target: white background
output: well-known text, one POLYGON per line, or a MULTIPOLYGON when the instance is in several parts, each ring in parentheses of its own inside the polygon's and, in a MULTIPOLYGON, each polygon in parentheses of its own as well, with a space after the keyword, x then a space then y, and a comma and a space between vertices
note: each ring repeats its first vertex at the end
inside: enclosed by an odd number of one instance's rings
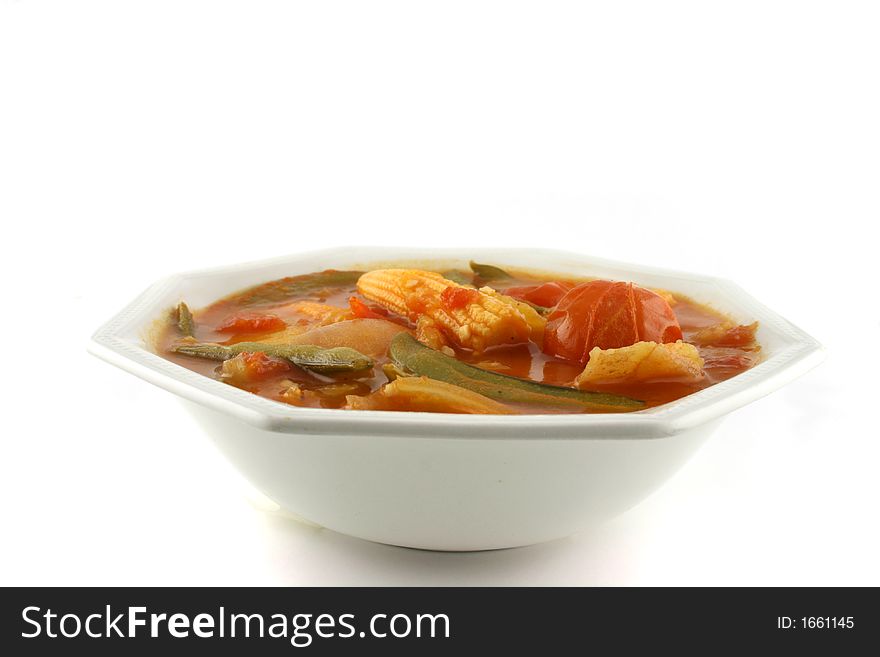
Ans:
POLYGON ((873 2, 587 3, 387 2, 66 2, 0 0, 0 243, 2 247, 2 431, 0 459, 0 584, 880 584, 878 514, 878 386, 880 330, 877 222, 880 217, 880 16, 873 2), (439 554, 368 544, 261 511, 171 395, 84 354, 89 334, 150 282, 172 272, 341 244, 559 246, 584 253, 730 277, 828 346, 827 362, 792 385, 731 415, 709 444, 667 485, 640 506, 598 530, 540 546, 491 553, 439 554))

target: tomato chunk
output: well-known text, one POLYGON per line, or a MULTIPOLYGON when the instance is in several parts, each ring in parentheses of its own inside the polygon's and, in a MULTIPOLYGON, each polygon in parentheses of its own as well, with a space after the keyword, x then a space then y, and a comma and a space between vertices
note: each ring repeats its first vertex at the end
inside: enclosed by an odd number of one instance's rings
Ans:
POLYGON ((682 338, 681 328, 669 304, 656 293, 629 283, 597 280, 575 286, 560 299, 554 311, 549 315, 545 332, 544 351, 552 355, 582 363, 588 362, 590 350, 596 347, 603 349, 626 347, 641 341, 663 343, 674 342, 682 338))
POLYGON ((729 347, 749 347, 755 345, 758 322, 747 325, 734 325, 728 322, 706 328, 695 333, 689 341, 695 344, 706 346, 729 347))
POLYGON ((480 298, 480 293, 476 289, 461 287, 449 286, 442 291, 441 295, 441 302, 447 310, 452 310, 464 308, 475 301, 480 298))
POLYGON ((536 285, 512 287, 504 290, 504 294, 533 304, 547 308, 551 308, 555 306, 565 294, 575 286, 575 284, 567 281, 554 281, 536 285))
POLYGON ((356 318, 365 319, 387 319, 388 315, 387 311, 381 308, 376 308, 369 306, 358 298, 352 295, 348 300, 351 311, 356 318))
POLYGON ((242 352, 242 356, 248 371, 252 377, 257 378, 268 376, 281 372, 290 370, 290 364, 283 360, 269 356, 261 352, 242 352))
POLYGON ((221 378, 228 383, 240 387, 246 387, 276 375, 291 370, 291 365, 287 362, 267 355, 261 352, 243 352, 224 362, 221 368, 221 378))
POLYGON ((283 320, 275 315, 271 314, 249 313, 239 313, 226 319, 224 323, 218 327, 217 331, 232 333, 258 333, 275 331, 283 329, 287 326, 283 320))

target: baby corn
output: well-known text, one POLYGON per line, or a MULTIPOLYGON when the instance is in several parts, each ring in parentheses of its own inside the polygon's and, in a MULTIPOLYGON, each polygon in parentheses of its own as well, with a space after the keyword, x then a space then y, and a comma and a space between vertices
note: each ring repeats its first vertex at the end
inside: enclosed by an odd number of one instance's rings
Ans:
POLYGON ((436 329, 453 344, 480 352, 491 346, 526 342, 530 335, 530 326, 523 314, 517 307, 482 291, 456 283, 434 272, 410 269, 385 269, 368 272, 361 276, 357 285, 360 294, 393 312, 407 317, 421 327, 420 332, 430 332, 430 327, 436 329))

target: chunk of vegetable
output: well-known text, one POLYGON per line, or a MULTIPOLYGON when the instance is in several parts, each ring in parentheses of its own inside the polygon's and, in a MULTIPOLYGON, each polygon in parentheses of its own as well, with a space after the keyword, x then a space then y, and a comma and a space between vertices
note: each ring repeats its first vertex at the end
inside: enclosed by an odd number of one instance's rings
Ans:
POLYGON ((483 264, 470 261, 469 265, 474 274, 484 283, 496 282, 506 280, 512 280, 513 278, 508 272, 496 266, 487 264, 483 264))
POLYGON ((347 396, 348 408, 358 410, 383 410, 478 414, 510 414, 514 411, 508 407, 482 395, 462 387, 427 377, 399 377, 368 396, 347 396))
POLYGON ((416 374, 456 385, 498 401, 540 405, 569 407, 586 411, 622 411, 637 410, 644 407, 644 402, 617 395, 591 392, 538 383, 483 370, 460 361, 423 345, 407 333, 401 333, 392 340, 390 352, 392 358, 399 366, 416 374))
POLYGON ((291 366, 288 361, 273 357, 261 352, 243 352, 233 357, 224 361, 221 367, 220 377, 225 382, 235 386, 244 388, 261 380, 289 370, 291 366))
POLYGON ((349 347, 339 347, 326 349, 315 345, 270 344, 261 342, 242 342, 231 345, 223 345, 180 340, 171 346, 172 351, 185 355, 215 360, 226 360, 245 352, 259 352, 273 357, 285 359, 298 366, 316 372, 330 374, 344 372, 355 372, 370 369, 373 365, 372 359, 349 347))
POLYGON ((330 304, 306 300, 301 300, 293 302, 282 307, 285 312, 290 313, 294 313, 300 315, 307 324, 314 325, 326 325, 345 320, 353 319, 354 315, 351 310, 330 304))
POLYGON ((310 301, 299 301, 283 306, 286 312, 298 314, 302 317, 281 330, 261 337, 259 341, 272 344, 310 344, 301 340, 298 337, 320 327, 328 326, 353 319, 354 315, 350 310, 332 305, 310 301))
POLYGON ((618 382, 642 382, 664 380, 697 381, 703 377, 703 360, 695 346, 680 341, 673 343, 658 343, 650 341, 643 341, 623 348, 601 349, 596 347, 591 351, 589 360, 584 370, 576 379, 576 384, 580 387, 599 383, 618 382))
POLYGON ((450 312, 464 308, 473 303, 478 303, 480 298, 480 294, 475 288, 456 286, 447 286, 441 293, 440 297, 443 307, 450 312))
POLYGON ((300 344, 313 345, 325 348, 350 347, 364 354, 375 357, 386 356, 392 338, 399 333, 409 330, 400 325, 385 319, 352 319, 307 330, 293 335, 288 329, 276 335, 266 336, 261 342, 269 344, 300 344))
POLYGON ((436 273, 422 270, 386 269, 367 272, 358 280, 358 290, 361 295, 396 313, 404 316, 424 327, 438 330, 455 345, 479 351, 495 345, 524 343, 529 339, 530 328, 522 313, 515 307, 480 291, 458 285, 436 273), (430 320, 429 325, 423 318, 430 320))
POLYGON ((262 333, 276 331, 280 330, 286 327, 286 323, 276 315, 250 312, 241 312, 233 315, 227 318, 217 329, 220 332, 240 334, 243 333, 262 333))
POLYGON ((296 406, 308 406, 311 401, 317 402, 318 398, 314 393, 305 389, 299 384, 293 381, 286 381, 282 383, 282 389, 279 396, 281 401, 296 406))
POLYGON ((522 315, 529 327, 529 339, 533 342, 540 346, 543 342, 543 336, 547 321, 543 315, 531 304, 499 292, 490 287, 482 287, 479 291, 500 301, 516 308, 522 315))
POLYGON ((689 341, 695 344, 703 346, 732 347, 752 347, 756 342, 756 333, 758 326, 758 321, 748 325, 736 325, 732 322, 723 322, 716 325, 702 329, 690 336, 689 341))
POLYGON ((389 382, 393 381, 398 378, 405 377, 413 375, 403 369, 394 362, 389 362, 382 365, 382 370, 389 382))
POLYGON ((187 304, 182 301, 178 305, 176 310, 177 314, 177 324, 180 334, 185 337, 194 337, 195 326, 192 314, 187 304))
POLYGON ((365 395, 370 393, 370 386, 362 382, 352 381, 330 384, 311 388, 307 388, 300 384, 293 381, 284 381, 279 396, 279 400, 295 406, 318 406, 334 408, 344 404, 346 395, 365 395))
POLYGON ((704 369, 733 369, 742 370, 750 368, 757 364, 761 357, 760 349, 756 348, 747 350, 735 347, 701 347, 699 349, 700 354, 704 361, 704 369))
POLYGON ((383 308, 380 312, 371 308, 366 304, 355 296, 352 296, 348 299, 351 312, 356 318, 367 319, 383 319, 387 318, 388 314, 383 308))
POLYGON ((449 342, 444 333, 440 324, 430 317, 426 315, 422 315, 417 318, 415 333, 417 340, 435 349, 447 351, 451 354, 455 353, 449 346, 449 342))
POLYGON ((456 270, 449 270, 442 273, 443 277, 460 285, 474 287, 473 275, 464 271, 456 270))
POLYGON ((351 395, 366 395, 370 393, 370 386, 366 383, 362 381, 348 381, 344 382, 336 382, 324 385, 313 387, 310 390, 317 396, 324 399, 339 399, 351 395))
POLYGON ((527 302, 540 307, 548 309, 552 309, 568 291, 575 287, 575 283, 564 281, 552 281, 547 283, 525 286, 518 286, 505 289, 504 294, 527 302))
POLYGON ((543 351, 570 360, 585 363, 594 347, 604 349, 625 347, 640 341, 673 342, 682 338, 682 332, 674 313, 666 301, 655 293, 629 283, 598 280, 577 285, 564 295, 548 318, 543 351))

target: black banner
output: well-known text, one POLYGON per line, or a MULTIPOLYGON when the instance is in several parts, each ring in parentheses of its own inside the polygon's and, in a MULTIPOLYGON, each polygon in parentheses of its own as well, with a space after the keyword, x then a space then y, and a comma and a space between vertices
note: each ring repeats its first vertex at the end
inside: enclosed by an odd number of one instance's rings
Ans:
POLYGON ((57 654, 79 648, 91 655, 117 655, 141 649, 166 655, 193 654, 193 650, 229 650, 237 654, 332 654, 379 650, 389 654, 448 654, 454 650, 483 648, 545 652, 564 648, 587 652, 611 645, 616 653, 653 643, 658 649, 690 649, 713 655, 719 649, 767 650, 812 648, 843 655, 860 646, 877 645, 880 608, 874 589, 712 589, 690 588, 662 589, 501 588, 483 589, 441 588, 430 589, 344 588, 198 588, 24 588, 2 590, 2 647, 5 654, 57 654))

